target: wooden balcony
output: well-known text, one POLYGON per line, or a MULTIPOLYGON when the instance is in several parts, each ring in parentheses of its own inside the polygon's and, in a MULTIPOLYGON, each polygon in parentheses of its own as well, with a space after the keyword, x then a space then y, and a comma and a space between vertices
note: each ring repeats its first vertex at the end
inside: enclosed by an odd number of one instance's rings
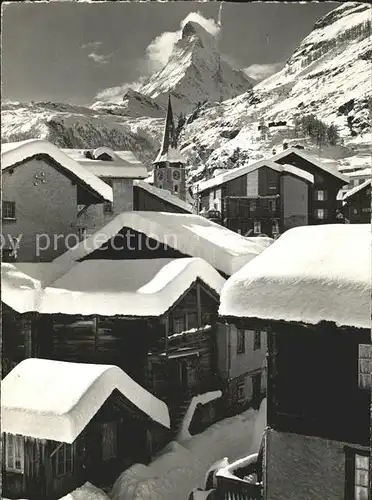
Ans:
POLYGON ((262 473, 259 465, 257 453, 232 463, 225 468, 219 470, 216 474, 217 487, 216 488, 216 500, 263 500, 261 479, 262 473))

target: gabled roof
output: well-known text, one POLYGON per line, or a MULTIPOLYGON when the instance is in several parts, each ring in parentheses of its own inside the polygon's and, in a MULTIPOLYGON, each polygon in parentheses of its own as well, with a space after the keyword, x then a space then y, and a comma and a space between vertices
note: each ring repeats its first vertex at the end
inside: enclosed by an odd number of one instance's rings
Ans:
POLYGON ((109 186, 96 176, 67 155, 59 148, 46 140, 38 139, 32 139, 19 142, 7 143, 2 144, 1 149, 1 167, 3 171, 10 168, 15 165, 38 155, 43 155, 47 156, 53 160, 67 173, 71 175, 83 186, 105 201, 113 202, 113 196, 111 187, 109 186))
POLYGON ((61 149, 64 153, 76 161, 90 172, 101 178, 117 178, 140 179, 145 179, 148 175, 147 169, 136 157, 131 151, 114 151, 107 148, 97 148, 93 153, 106 150, 111 157, 112 161, 98 159, 87 158, 85 155, 86 149, 61 149))
POLYGON ((264 252, 229 279, 222 290, 219 314, 223 316, 254 318, 311 324, 316 324, 322 321, 334 322, 338 325, 370 329, 371 323, 371 230, 369 224, 335 224, 333 225, 306 226, 290 229, 281 236, 264 252))
POLYGON ((343 198, 344 201, 348 200, 351 197, 362 190, 372 185, 372 180, 370 179, 367 180, 361 184, 353 188, 346 192, 343 198))
POLYGON ((88 260, 70 265, 63 273, 42 283, 34 277, 42 274, 41 269, 44 264, 28 264, 27 271, 28 275, 23 273, 14 264, 2 263, 2 301, 11 308, 21 313, 28 312, 38 312, 42 314, 60 314, 88 316, 93 315, 139 317, 158 317, 166 313, 190 287, 193 283, 199 280, 204 283, 218 295, 225 281, 211 265, 201 259, 195 258, 182 258, 178 259, 116 260, 88 260))
POLYGON ((310 183, 314 183, 314 176, 303 170, 288 164, 283 165, 276 163, 270 159, 265 159, 234 169, 229 170, 211 179, 198 183, 198 191, 199 193, 206 190, 217 187, 230 181, 259 169, 259 168, 266 167, 270 168, 278 172, 282 172, 291 174, 301 178, 310 183))
POLYGON ((75 247, 56 258, 54 263, 63 263, 74 262, 87 256, 99 248, 120 232, 124 228, 130 228, 174 249, 187 256, 202 258, 218 270, 228 275, 232 274, 267 248, 274 241, 269 238, 246 238, 201 216, 192 214, 176 214, 167 212, 134 211, 130 212, 124 212, 114 218, 104 227, 75 247))
POLYGON ((158 188, 152 185, 145 181, 135 180, 134 185, 141 189, 142 189, 156 197, 159 198, 167 203, 178 207, 184 210, 189 213, 193 213, 193 207, 188 203, 182 200, 178 197, 173 195, 167 190, 158 188))
POLYGON ((66 362, 34 358, 29 358, 20 363, 1 381, 1 416, 2 432, 27 436, 38 439, 45 439, 72 444, 112 393, 116 389, 127 400, 153 420, 168 428, 170 427, 169 413, 166 404, 158 399, 139 385, 117 366, 66 362))
POLYGON ((305 160, 311 163, 320 169, 337 178, 347 184, 349 181, 347 177, 339 172, 336 168, 331 165, 328 165, 327 162, 318 159, 314 156, 300 149, 292 147, 282 151, 269 158, 275 162, 291 154, 295 154, 305 160))

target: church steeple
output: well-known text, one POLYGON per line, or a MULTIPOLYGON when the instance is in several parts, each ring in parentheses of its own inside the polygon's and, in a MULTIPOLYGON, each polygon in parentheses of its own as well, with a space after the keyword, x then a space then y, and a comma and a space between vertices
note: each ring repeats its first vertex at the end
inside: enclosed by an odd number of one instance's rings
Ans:
POLYGON ((174 121, 173 113, 170 95, 168 98, 168 105, 161 147, 157 157, 153 164, 155 164, 166 161, 170 161, 170 158, 169 158, 171 150, 177 151, 177 144, 176 129, 174 121))
POLYGON ((186 191, 185 170, 183 167, 185 161, 177 147, 177 138, 170 95, 168 101, 168 105, 161 147, 159 152, 154 162, 154 186, 167 190, 184 200, 186 196, 186 191))

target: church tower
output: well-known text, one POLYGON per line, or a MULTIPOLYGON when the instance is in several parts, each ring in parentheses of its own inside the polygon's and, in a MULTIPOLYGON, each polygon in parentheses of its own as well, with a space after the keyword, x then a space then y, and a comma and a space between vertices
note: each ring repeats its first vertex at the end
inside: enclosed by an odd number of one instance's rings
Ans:
POLYGON ((174 195, 185 201, 186 199, 186 192, 185 161, 177 147, 177 140, 176 131, 170 97, 168 98, 168 106, 164 130, 163 138, 160 150, 158 155, 154 162, 154 186, 160 188, 170 191, 174 195))

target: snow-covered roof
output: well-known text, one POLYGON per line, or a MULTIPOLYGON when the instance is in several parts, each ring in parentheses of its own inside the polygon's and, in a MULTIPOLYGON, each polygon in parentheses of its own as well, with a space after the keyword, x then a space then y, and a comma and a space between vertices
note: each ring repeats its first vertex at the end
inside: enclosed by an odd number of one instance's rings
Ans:
POLYGON ((193 207, 189 204, 179 198, 179 197, 175 196, 167 190, 158 188, 152 185, 145 181, 135 180, 134 185, 148 192, 156 197, 161 199, 168 203, 178 207, 190 213, 193 213, 193 207))
POLYGON ((296 148, 289 148, 282 151, 272 156, 270 159, 275 162, 293 153, 316 166, 320 169, 324 171, 345 182, 345 184, 348 183, 348 179, 342 174, 334 167, 326 162, 316 158, 316 157, 308 153, 303 150, 296 148))
POLYGON ((254 171, 262 167, 268 167, 278 172, 282 172, 291 174, 301 178, 311 183, 314 183, 314 176, 303 170, 288 164, 283 165, 275 162, 270 159, 266 159, 246 165, 234 169, 228 170, 223 173, 203 182, 198 183, 198 189, 199 193, 206 190, 213 188, 254 171))
POLYGON ((344 201, 348 199, 355 194, 369 186, 371 186, 372 182, 372 180, 370 179, 367 180, 361 184, 351 189, 346 192, 343 198, 344 201))
POLYGON ((58 263, 74 262, 85 257, 103 245, 118 233, 124 227, 133 229, 178 251, 187 256, 202 258, 218 270, 228 275, 232 274, 258 255, 274 241, 270 239, 258 237, 250 240, 201 216, 192 214, 177 214, 165 212, 133 211, 121 213, 101 229, 75 247, 56 258, 53 262, 58 263))
MULTIPOLYGON (((135 156, 131 151, 116 151, 110 150, 108 154, 112 157, 112 161, 107 161, 99 159, 92 159, 85 157, 85 149, 63 149, 62 151, 96 176, 107 178, 120 178, 145 179, 148 175, 147 169, 135 156)), ((99 153, 98 149, 102 149, 102 151, 109 148, 99 148, 95 150, 99 153)))
POLYGON ((145 182, 152 185, 153 183, 154 185, 154 172, 153 170, 144 181, 145 182))
POLYGON ((169 413, 166 404, 158 399, 139 385, 117 366, 67 362, 34 358, 29 358, 18 364, 1 382, 1 414, 2 432, 68 443, 73 443, 115 389, 119 391, 123 396, 153 420, 169 428, 170 424, 169 413))
POLYGON ((161 150, 153 163, 167 162, 174 163, 181 163, 183 164, 187 162, 181 153, 178 148, 169 147, 168 151, 167 151, 163 153, 162 150, 161 150))
POLYGON ((345 224, 307 226, 294 228, 286 232, 251 263, 245 266, 227 281, 221 293, 220 312, 221 316, 244 317, 255 317, 263 319, 291 321, 313 324, 323 321, 335 322, 338 326, 348 326, 360 328, 370 328, 371 322, 371 230, 368 224, 351 225, 345 224))
POLYGON ((356 170, 349 172, 343 171, 344 175, 348 178, 355 178, 367 176, 371 177, 372 175, 372 168, 368 167, 366 168, 364 168, 356 170))
POLYGON ((41 139, 32 139, 23 141, 10 143, 5 143, 1 145, 1 166, 2 170, 8 169, 14 165, 37 155, 45 155, 50 157, 64 169, 78 179, 85 186, 105 200, 112 202, 113 198, 112 188, 69 156, 56 146, 48 141, 41 139))
MULTIPOLYGON (((67 271, 52 282, 48 282, 43 285, 36 279, 24 274, 12 264, 2 263, 2 301, 13 309, 21 313, 35 311, 44 314, 93 315, 112 316, 116 315, 142 317, 160 316, 166 313, 191 285, 198 279, 219 294, 225 281, 211 265, 201 259, 195 258, 175 259, 117 260, 87 260, 71 266, 67 271)), ((29 264, 28 271, 35 276, 31 268, 33 264, 29 264)), ((34 264, 40 273, 40 264, 34 264)))

